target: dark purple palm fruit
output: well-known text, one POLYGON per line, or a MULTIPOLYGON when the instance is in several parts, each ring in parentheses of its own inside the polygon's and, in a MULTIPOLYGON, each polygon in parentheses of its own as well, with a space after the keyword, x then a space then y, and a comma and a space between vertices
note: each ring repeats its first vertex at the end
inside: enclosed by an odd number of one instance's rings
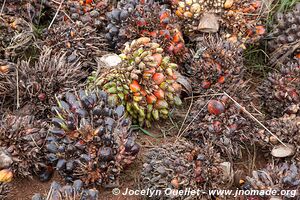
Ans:
POLYGON ((46 162, 45 156, 42 148, 45 143, 47 135, 48 123, 39 120, 35 120, 34 116, 25 115, 27 116, 20 116, 7 114, 1 121, 0 136, 0 147, 5 150, 10 157, 13 162, 9 165, 15 177, 31 177, 42 174, 47 167, 46 162))
POLYGON ((299 48, 300 36, 300 3, 296 3, 292 10, 288 12, 283 13, 279 12, 275 14, 275 20, 272 26, 272 30, 269 34, 270 41, 268 42, 268 46, 271 54, 270 59, 270 64, 273 65, 282 64, 286 64, 289 60, 295 56, 296 59, 299 59, 300 47, 299 48))
POLYGON ((273 164, 269 164, 263 169, 252 171, 252 175, 251 175, 246 178, 247 180, 244 186, 246 189, 261 190, 267 190, 271 189, 279 192, 285 190, 291 192, 285 196, 281 196, 281 198, 290 199, 295 199, 300 185, 300 173, 299 164, 295 163, 280 163, 275 165, 273 164))
POLYGON ((52 182, 49 190, 47 194, 43 194, 37 193, 32 197, 32 200, 45 200, 49 199, 62 200, 82 200, 86 199, 91 200, 98 200, 99 198, 99 191, 96 189, 83 189, 83 182, 80 180, 75 180, 72 185, 64 185, 62 186, 58 183, 54 181, 52 182))
MULTIPOLYGON (((54 53, 54 51, 48 48, 44 48, 37 62, 31 62, 31 60, 25 61, 21 61, 15 64, 4 62, 3 69, 5 73, 0 73, 0 85, 6 87, 0 89, 2 95, 0 98, 2 102, 9 102, 8 108, 12 109, 21 108, 27 105, 33 104, 34 108, 31 113, 33 113, 43 117, 43 113, 47 113, 50 109, 51 104, 55 103, 55 94, 62 93, 75 87, 77 87, 75 83, 77 83, 86 78, 86 72, 82 71, 80 63, 77 62, 71 63, 66 62, 66 55, 62 53, 54 53)), ((78 87, 81 86, 79 82, 78 87)))
POLYGON ((51 134, 45 147, 48 152, 47 156, 49 160, 56 169, 64 178, 68 182, 78 179, 82 180, 85 186, 98 185, 107 187, 118 184, 118 178, 123 168, 131 164, 135 159, 139 151, 139 145, 134 142, 134 137, 129 129, 132 121, 124 116, 125 110, 124 106, 112 107, 108 106, 107 101, 107 94, 104 92, 88 92, 81 90, 76 93, 66 93, 65 97, 57 100, 58 106, 52 108, 53 114, 56 116, 52 118, 53 127, 50 129, 51 134))
POLYGON ((197 44, 195 48, 195 52, 193 60, 191 62, 190 67, 187 71, 190 77, 192 83, 193 91, 200 94, 211 92, 225 92, 229 93, 240 94, 241 93, 236 91, 241 91, 245 90, 246 85, 245 78, 245 69, 243 61, 242 49, 238 45, 234 44, 229 41, 225 41, 217 35, 215 36, 206 36, 198 37, 195 41, 197 44))
MULTIPOLYGON (((187 188, 193 189, 218 188, 227 183, 229 177, 226 177, 224 169, 222 166, 224 162, 219 153, 213 148, 211 142, 204 145, 196 145, 181 138, 178 142, 169 142, 157 147, 151 148, 146 155, 141 173, 141 189, 159 190, 164 191, 167 189, 176 190, 183 190, 187 188)), ((158 199, 164 199, 167 197, 164 193, 158 199)), ((187 196, 180 196, 175 199, 185 199, 187 196)))
POLYGON ((40 42, 44 45, 51 48, 55 51, 66 53, 65 58, 67 63, 74 63, 78 62, 82 63, 82 68, 85 70, 91 70, 97 68, 97 59, 107 53, 108 47, 103 33, 97 31, 97 29, 92 26, 88 24, 74 24, 66 22, 62 22, 54 25, 50 28, 52 29, 47 29, 42 35, 43 40, 40 42))
MULTIPOLYGON (((247 145, 251 145, 261 140, 260 135, 253 134, 253 130, 257 125, 240 107, 224 95, 219 97, 200 97, 194 104, 194 106, 187 120, 188 127, 183 134, 185 137, 197 143, 203 143, 207 140, 211 141, 222 154, 230 158, 237 158, 241 157, 243 148, 247 145)), ((235 100, 243 106, 248 104, 234 97, 235 100)), ((247 108, 250 112, 252 111, 247 108)))
POLYGON ((5 59, 9 60, 14 61, 21 58, 25 58, 26 54, 27 53, 34 48, 33 45, 35 38, 33 31, 33 26, 22 18, 2 14, 0 20, 0 59, 5 59))
POLYGON ((10 185, 8 183, 0 182, 0 199, 3 200, 7 200, 10 199, 6 196, 9 194, 10 190, 10 185))
POLYGON ((258 91, 261 95, 262 100, 266 113, 269 118, 277 117, 281 117, 284 113, 300 115, 300 65, 291 65, 289 66, 281 67, 280 71, 276 71, 269 73, 268 77, 258 89, 258 91))

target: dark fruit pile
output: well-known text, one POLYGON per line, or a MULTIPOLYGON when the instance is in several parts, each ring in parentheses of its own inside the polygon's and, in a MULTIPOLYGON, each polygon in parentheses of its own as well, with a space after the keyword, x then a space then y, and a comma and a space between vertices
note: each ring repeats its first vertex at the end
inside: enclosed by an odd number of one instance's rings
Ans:
POLYGON ((194 108, 188 118, 188 124, 191 123, 185 132, 185 136, 198 144, 202 144, 206 141, 212 141, 225 156, 237 158, 241 156, 242 152, 241 152, 247 144, 254 144, 254 142, 259 140, 261 136, 256 135, 251 132, 255 126, 252 120, 243 112, 241 108, 225 96, 217 99, 199 98, 194 104, 194 108))
POLYGON ((299 46, 300 38, 300 31, 299 33, 300 27, 300 3, 297 3, 291 11, 283 13, 279 12, 275 14, 275 23, 272 24, 272 30, 269 34, 270 39, 269 43, 269 49, 271 53, 270 64, 273 65, 280 64, 284 64, 294 57, 300 59, 300 44, 299 46))
POLYGON ((0 135, 0 147, 6 151, 13 161, 10 167, 12 169, 14 176, 27 177, 31 177, 34 175, 41 175, 47 167, 45 163, 44 153, 42 148, 46 141, 45 140, 47 136, 47 124, 44 122, 36 120, 33 116, 17 116, 8 114, 3 118, 1 122, 0 135))
POLYGON ((57 100, 58 106, 51 108, 55 115, 52 119, 53 128, 50 130, 52 134, 47 140, 46 148, 48 152, 47 156, 49 160, 59 173, 64 177, 66 181, 73 181, 77 179, 81 179, 85 186, 93 186, 100 185, 106 187, 114 185, 118 185, 118 177, 123 168, 131 164, 136 157, 140 147, 133 141, 135 140, 129 129, 130 125, 130 120, 125 118, 124 114, 125 110, 124 106, 112 107, 108 106, 107 101, 107 94, 104 92, 86 92, 81 90, 77 93, 66 93, 65 98, 57 100))
POLYGON ((83 183, 81 180, 78 180, 74 181, 73 185, 66 185, 62 186, 58 183, 54 181, 51 185, 49 191, 47 195, 43 195, 38 193, 33 196, 31 200, 46 200, 50 199, 61 200, 85 200, 83 199, 92 200, 98 200, 99 198, 99 193, 100 192, 95 189, 83 189, 83 183))
MULTIPOLYGON (((275 166, 274 166, 270 164, 264 169, 259 170, 255 171, 252 172, 252 176, 248 177, 247 178, 246 186, 256 190, 266 190, 271 189, 279 191, 286 190, 293 190, 297 191, 300 185, 300 172, 299 165, 295 163, 282 163, 275 166)), ((286 196, 286 198, 295 198, 295 196, 286 196)))
MULTIPOLYGON (((145 155, 145 159, 141 176, 142 189, 161 190, 163 191, 168 188, 173 190, 190 188, 192 189, 196 189, 217 188, 224 184, 229 180, 226 180, 223 169, 221 165, 222 159, 210 144, 197 146, 185 140, 181 140, 174 143, 167 143, 152 149, 145 155)), ((164 196, 160 196, 159 199, 168 199, 164 196)), ((177 198, 180 199, 184 199, 184 195, 177 198)))
POLYGON ((24 19, 13 16, 5 15, 1 15, 0 22, 0 59, 10 59, 15 61, 19 58, 23 58, 27 52, 31 49, 29 48, 33 48, 33 43, 35 39, 35 38, 32 25, 26 21, 24 19))
POLYGON ((194 92, 199 94, 206 93, 210 91, 217 92, 227 92, 229 93, 235 90, 242 90, 244 84, 244 74, 245 68, 243 62, 242 51, 243 50, 236 45, 228 41, 223 40, 217 36, 205 36, 197 38, 197 42, 196 51, 193 59, 191 65, 191 71, 190 76, 192 81, 192 85, 194 92))
POLYGON ((281 67, 280 71, 275 71, 269 74, 267 78, 263 83, 258 89, 262 97, 262 100, 264 104, 264 108, 269 116, 274 117, 281 117, 284 113, 300 115, 300 65, 291 66, 281 67))
POLYGON ((150 127, 152 121, 157 120, 161 118, 166 119, 172 107, 181 105, 180 93, 181 89, 181 85, 177 82, 179 74, 176 72, 177 64, 170 62, 170 58, 158 44, 151 41, 150 38, 143 37, 128 43, 120 56, 123 60, 120 66, 100 75, 95 82, 96 87, 102 88, 109 94, 108 99, 109 103, 115 105, 123 104, 126 108, 126 111, 130 114, 134 121, 138 123, 142 126, 145 125, 150 127))
POLYGON ((8 199, 7 196, 9 194, 10 190, 9 185, 6 183, 0 182, 0 199, 4 200, 8 199))

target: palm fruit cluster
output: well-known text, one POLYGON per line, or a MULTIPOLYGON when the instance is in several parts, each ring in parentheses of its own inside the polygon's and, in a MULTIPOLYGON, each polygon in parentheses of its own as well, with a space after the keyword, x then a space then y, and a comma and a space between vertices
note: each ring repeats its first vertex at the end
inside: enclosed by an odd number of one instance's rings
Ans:
MULTIPOLYGON (((299 152, 300 152, 299 146, 300 142, 300 116, 297 116, 293 114, 291 115, 287 115, 287 114, 279 118, 274 118, 270 120, 267 120, 265 124, 266 124, 268 128, 274 135, 271 135, 267 133, 264 129, 256 129, 254 134, 259 135, 260 135, 262 141, 268 143, 267 147, 271 150, 271 154, 276 157, 291 157, 298 162, 300 162, 300 156, 299 152), (275 149, 280 149, 284 148, 287 153, 282 154, 278 156, 273 153, 275 149), (279 140, 283 142, 287 147, 283 147, 282 143, 281 145, 279 141, 279 140)), ((264 145, 265 147, 266 145, 267 144, 260 143, 264 145)), ((276 150, 277 152, 280 150, 276 150)))
POLYGON ((71 185, 64 185, 62 186, 58 183, 54 181, 51 184, 48 194, 44 195, 39 193, 35 194, 32 198, 32 200, 46 200, 50 199, 57 200, 98 200, 99 198, 99 191, 95 189, 83 189, 83 182, 80 180, 75 180, 73 184, 71 185))
POLYGON ((135 159, 139 151, 139 145, 135 143, 135 139, 129 128, 131 124, 129 119, 124 116, 125 109, 122 105, 117 107, 111 107, 107 105, 108 96, 104 91, 94 92, 88 92, 81 90, 77 93, 66 93, 65 98, 58 99, 58 105, 52 108, 55 115, 52 119, 53 126, 50 131, 52 134, 47 140, 46 148, 48 152, 47 156, 49 161, 64 178, 68 182, 78 179, 82 180, 85 186, 96 185, 100 185, 106 187, 118 184, 118 177, 123 168, 131 164, 135 159))
POLYGON ((222 34, 224 35, 228 34, 231 36, 239 37, 239 39, 244 39, 249 36, 253 37, 264 33, 264 28, 260 26, 256 26, 261 22, 258 20, 260 15, 258 11, 261 11, 261 3, 257 1, 247 0, 240 1, 222 0, 176 0, 172 0, 172 6, 175 13, 183 22, 183 27, 185 27, 185 31, 187 34, 192 36, 196 31, 212 33, 217 32, 221 29, 226 29, 226 34, 223 30, 222 34))
MULTIPOLYGON (((223 163, 222 159, 220 156, 209 143, 203 145, 197 146, 185 140, 181 139, 175 143, 169 142, 157 147, 153 148, 146 154, 141 175, 141 183, 142 189, 160 190, 164 191, 168 188, 174 190, 187 189, 185 188, 206 190, 208 188, 217 188, 224 184, 229 180, 226 180, 224 170, 221 163, 223 163)), ((159 197, 155 196, 154 199, 168 199, 173 198, 162 193, 159 197)), ((175 199, 185 199, 187 196, 180 196, 175 199)))
POLYGON ((170 10, 165 6, 151 0, 143 2, 136 3, 135 1, 131 1, 127 4, 122 4, 107 15, 109 23, 106 29, 108 33, 106 34, 106 38, 111 44, 111 46, 117 49, 123 46, 123 44, 134 39, 136 39, 142 36, 149 37, 154 41, 162 45, 162 49, 163 48, 168 52, 170 56, 180 57, 184 57, 188 56, 188 52, 185 46, 183 38, 179 25, 176 25, 176 20, 170 10))
POLYGON ((182 104, 180 97, 181 86, 177 81, 180 75, 176 72, 177 64, 170 62, 170 57, 166 55, 160 45, 150 40, 150 38, 142 37, 127 44, 121 55, 122 61, 119 66, 104 73, 97 77, 94 84, 97 87, 103 88, 109 95, 109 103, 115 105, 123 104, 126 108, 127 112, 131 115, 135 123, 139 123, 141 126, 145 125, 150 127, 152 121, 167 118, 171 108, 176 105, 177 106, 182 104))
POLYGON ((33 29, 31 24, 27 22, 23 19, 18 17, 6 15, 2 14, 0 20, 0 59, 18 60, 15 58, 24 58, 26 52, 31 48, 33 48, 33 43, 35 39, 35 37, 33 33, 33 29))
POLYGON ((86 77, 85 72, 81 71, 81 66, 79 62, 67 63, 65 59, 66 55, 61 53, 56 55, 51 49, 44 49, 36 62, 26 61, 22 61, 17 64, 4 63, 5 65, 1 66, 5 73, 1 75, 0 83, 1 87, 1 101, 5 96, 5 101, 13 102, 10 107, 16 108, 25 106, 27 104, 33 104, 37 108, 31 111, 37 112, 40 116, 45 111, 50 110, 49 105, 54 102, 55 93, 60 93, 75 87, 74 83, 76 83, 86 77))
POLYGON ((258 91, 261 95, 264 106, 266 113, 269 117, 281 117, 284 113, 291 114, 295 114, 300 115, 300 65, 296 66, 287 66, 283 67, 278 71, 271 72, 263 83, 258 89, 258 91))
MULTIPOLYGON (((213 142, 217 148, 218 151, 224 154, 224 156, 238 158, 242 156, 242 151, 246 144, 253 144, 261 139, 260 135, 254 134, 252 130, 257 126, 243 111, 241 107, 240 107, 224 95, 218 98, 199 98, 195 103, 187 122, 189 125, 184 134, 185 137, 197 143, 202 143, 206 140, 213 142)), ((243 105, 241 101, 235 98, 236 100, 243 105)))
POLYGON ((291 11, 284 13, 279 12, 275 14, 275 23, 272 24, 272 29, 269 35, 270 41, 268 42, 268 46, 271 53, 270 62, 271 66, 279 63, 284 65, 288 61, 295 56, 296 58, 300 59, 300 49, 299 45, 300 39, 300 3, 297 3, 291 11))
POLYGON ((14 176, 23 177, 31 177, 35 175, 41 176, 47 167, 43 158, 44 154, 41 149, 45 142, 45 138, 47 137, 47 123, 39 120, 35 120, 34 116, 24 115, 26 116, 20 116, 8 114, 1 120, 0 137, 0 147, 5 150, 12 161, 9 167, 13 171, 14 176))
MULTIPOLYGON (((198 37, 196 41, 197 42, 196 51, 193 59, 190 65, 190 69, 187 70, 189 76, 191 80, 193 89, 193 92, 202 94, 209 91, 220 92, 226 92, 230 93, 234 91, 241 90, 245 90, 244 71, 244 67, 242 53, 242 49, 235 44, 229 41, 225 41, 218 36, 204 36, 202 37, 198 37)), ((239 94, 239 92, 234 92, 235 94, 239 94)))
POLYGON ((2 182, 0 182, 0 199, 4 200, 8 199, 7 195, 9 194, 10 188, 9 184, 2 182))
POLYGON ((53 51, 64 52, 66 55, 66 62, 70 63, 74 63, 78 60, 82 65, 82 69, 87 70, 95 69, 97 66, 97 58, 105 54, 107 49, 106 41, 102 33, 98 33, 97 29, 93 27, 88 24, 80 24, 78 23, 74 24, 66 22, 67 23, 62 23, 56 24, 50 29, 45 30, 42 35, 43 41, 41 41, 42 44, 49 47, 53 49, 53 51))
MULTIPOLYGON (((300 185, 300 172, 299 165, 295 163, 280 163, 276 165, 270 164, 266 166, 266 168, 252 172, 252 176, 248 176, 247 181, 244 186, 245 188, 257 190, 266 190, 271 189, 275 190, 279 192, 283 190, 295 190, 297 193, 300 185)), ((286 196, 281 196, 285 199, 290 199, 288 198, 294 199, 295 197, 296 196, 292 196, 291 192, 290 194, 286 196)))

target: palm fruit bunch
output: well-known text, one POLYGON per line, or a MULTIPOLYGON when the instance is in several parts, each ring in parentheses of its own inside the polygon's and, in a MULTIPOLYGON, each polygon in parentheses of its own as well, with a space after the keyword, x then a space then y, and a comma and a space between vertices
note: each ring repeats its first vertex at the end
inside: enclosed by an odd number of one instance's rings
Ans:
POLYGON ((293 156, 293 159, 300 163, 300 153, 299 155, 300 150, 299 146, 300 142, 300 116, 293 115, 287 115, 287 114, 282 117, 278 118, 274 118, 266 121, 267 128, 275 135, 268 134, 264 129, 256 129, 254 134, 261 136, 261 140, 265 143, 269 143, 267 145, 260 142, 265 146, 267 146, 273 156, 278 158, 282 158, 289 157, 293 156), (285 145, 279 144, 281 140, 285 145))
MULTIPOLYGON (((217 148, 217 150, 229 158, 233 157, 238 158, 242 156, 242 151, 247 144, 253 144, 261 139, 260 135, 254 134, 252 130, 256 127, 256 124, 244 113, 242 108, 229 99, 226 95, 215 98, 208 98, 200 97, 194 104, 192 111, 187 119, 188 127, 185 131, 184 136, 192 141, 200 144, 207 140, 213 142, 217 148)), ((243 107, 244 103, 235 98, 243 107)))
POLYGON ((287 66, 283 67, 278 71, 271 72, 263 83, 258 89, 258 91, 261 95, 264 106, 266 113, 270 118, 275 117, 281 117, 284 113, 291 114, 295 114, 300 115, 300 65, 296 66, 287 66))
POLYGON ((111 12, 107 14, 109 22, 108 26, 106 28, 107 32, 106 36, 107 40, 111 43, 111 46, 117 49, 123 46, 126 42, 143 36, 146 37, 150 37, 154 41, 158 43, 173 57, 184 57, 180 59, 184 59, 187 55, 188 51, 185 46, 183 38, 179 25, 176 25, 176 19, 171 12, 166 6, 150 0, 151 1, 142 1, 138 3, 130 0, 128 4, 122 4, 111 12))
POLYGON ((44 154, 41 149, 45 142, 46 141, 48 124, 44 122, 39 120, 35 120, 33 116, 28 115, 22 116, 8 114, 1 120, 0 137, 0 147, 5 150, 12 161, 9 167, 13 171, 14 176, 23 177, 31 177, 34 175, 43 175, 47 166, 44 158, 44 154))
POLYGON ((5 15, 17 16, 37 25, 41 25, 41 21, 42 23, 45 20, 50 20, 46 18, 48 18, 53 17, 56 11, 52 8, 49 0, 45 0, 41 1, 37 0, 9 0, 11 1, 6 1, 4 6, 3 7, 2 13, 7 14, 5 15))
POLYGON ((123 168, 131 164, 135 159, 139 151, 139 145, 135 143, 135 137, 129 129, 131 124, 129 119, 124 116, 125 109, 123 106, 111 107, 107 104, 108 96, 104 91, 94 92, 89 92, 81 90, 76 93, 66 93, 65 97, 58 99, 58 105, 52 108, 55 115, 52 119, 53 126, 50 131, 52 134, 49 138, 45 147, 48 152, 47 157, 49 161, 64 178, 68 182, 78 179, 82 180, 85 186, 96 185, 107 187, 118 183, 118 177, 123 168))
POLYGON ((26 61, 22 61, 15 65, 7 63, 6 65, 0 66, 7 72, 1 75, 0 84, 2 89, 1 94, 2 94, 1 99, 5 97, 5 100, 13 103, 10 107, 16 108, 14 107, 20 108, 28 104, 33 104, 37 109, 31 110, 41 116, 44 111, 46 112, 50 109, 49 107, 54 101, 55 94, 57 94, 74 88, 74 84, 83 79, 86 78, 86 73, 80 70, 81 66, 79 62, 67 63, 65 59, 66 55, 61 53, 55 54, 52 50, 47 48, 42 51, 38 60, 33 63, 30 60, 26 61))
POLYGON ((172 6, 175 13, 182 21, 185 28, 186 33, 191 36, 198 31, 203 32, 214 33, 219 31, 220 27, 224 30, 224 28, 229 29, 231 36, 249 36, 249 32, 258 28, 262 28, 264 31, 263 27, 255 27, 259 23, 258 19, 260 15, 257 15, 261 8, 261 4, 255 0, 256 1, 248 0, 239 1, 223 0, 172 0, 172 6))
POLYGON ((60 12, 55 20, 60 22, 64 21, 67 22, 71 22, 74 24, 88 25, 99 30, 103 28, 106 20, 105 13, 111 10, 114 5, 113 6, 114 3, 108 0, 68 0, 61 3, 59 2, 51 2, 51 7, 53 7, 56 11, 59 7, 60 8, 60 12))
MULTIPOLYGON (((235 90, 245 90, 244 71, 244 67, 242 53, 242 49, 235 44, 228 41, 222 39, 218 36, 203 36, 196 39, 197 44, 195 49, 196 49, 193 59, 187 72, 190 77, 192 84, 193 89, 195 93, 203 94, 209 91, 220 92, 227 92, 229 93, 235 90)), ((235 94, 239 94, 239 92, 234 92, 235 94)))
POLYGON ((171 108, 175 105, 178 106, 182 104, 180 97, 181 86, 178 82, 180 74, 176 72, 177 64, 170 62, 170 57, 166 55, 158 43, 152 42, 150 38, 142 37, 127 44, 121 55, 122 61, 119 66, 104 73, 99 76, 95 75, 94 87, 99 87, 105 90, 109 95, 108 99, 109 104, 116 105, 123 104, 126 108, 127 112, 132 116, 134 123, 138 123, 142 126, 145 125, 150 127, 152 121, 167 118, 171 108))
POLYGON ((49 191, 47 195, 43 195, 39 193, 36 193, 32 198, 32 200, 46 200, 50 199, 57 200, 83 200, 87 199, 90 200, 98 200, 99 198, 99 191, 95 189, 83 189, 83 182, 80 180, 75 180, 73 184, 71 185, 66 185, 62 186, 58 183, 54 181, 51 184, 49 191))
POLYGON ((296 3, 294 7, 291 11, 284 13, 279 12, 275 14, 275 21, 272 25, 272 29, 269 35, 270 41, 269 39, 268 45, 271 55, 270 60, 270 64, 274 65, 279 63, 282 64, 286 64, 290 59, 294 57, 300 59, 300 49, 299 45, 300 39, 300 3, 296 3))
POLYGON ((246 178, 247 180, 244 186, 246 189, 263 190, 267 190, 271 189, 279 192, 283 190, 288 190, 293 192, 286 195, 281 197, 285 199, 290 199, 298 198, 294 195, 300 195, 294 192, 299 192, 300 181, 300 173, 299 164, 293 163, 280 163, 275 165, 269 164, 263 169, 255 171, 252 171, 252 176, 249 176, 246 178))
POLYGON ((72 24, 67 22, 63 22, 52 26, 52 28, 45 30, 42 35, 43 41, 41 41, 42 44, 51 48, 55 51, 62 52, 66 53, 66 62, 71 63, 78 61, 82 63, 82 68, 85 70, 89 70, 97 68, 97 58, 105 54, 107 49, 106 41, 102 33, 98 33, 97 29, 93 27, 88 24, 78 24, 80 23, 72 24))
POLYGON ((9 184, 8 184, 4 182, 0 182, 0 199, 4 200, 8 199, 7 195, 8 195, 10 191, 10 187, 9 184))
MULTIPOLYGON (((225 178, 224 168, 222 166, 223 161, 220 156, 211 145, 210 143, 204 144, 206 145, 197 146, 185 140, 181 139, 175 143, 169 142, 157 147, 150 149, 150 151, 146 153, 142 171, 141 172, 141 183, 142 189, 158 190, 165 191, 166 189, 177 190, 183 190, 187 188, 204 190, 208 188, 212 189, 214 188, 218 188, 228 182, 228 177, 225 178)), ((165 193, 158 197, 153 197, 156 199, 171 199, 165 193)), ((175 199, 185 199, 187 196, 180 196, 175 199)))
POLYGON ((33 48, 33 43, 35 39, 35 37, 33 31, 32 25, 24 20, 24 19, 12 16, 2 14, 0 20, 0 59, 16 60, 17 56, 19 58, 24 58, 30 49, 31 48, 33 48))

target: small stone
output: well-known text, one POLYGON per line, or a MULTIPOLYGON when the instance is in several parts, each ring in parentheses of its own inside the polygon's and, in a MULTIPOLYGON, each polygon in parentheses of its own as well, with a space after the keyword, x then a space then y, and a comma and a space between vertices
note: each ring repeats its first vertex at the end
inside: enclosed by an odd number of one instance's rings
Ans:
POLYGON ((0 170, 2 169, 9 168, 13 162, 12 158, 8 155, 9 154, 4 151, 5 150, 0 149, 0 170))
POLYGON ((288 144, 285 145, 287 146, 282 145, 278 145, 273 148, 271 152, 271 153, 274 157, 281 158, 287 157, 291 156, 295 154, 295 149, 294 145, 288 144))
POLYGON ((275 145, 279 143, 278 139, 274 136, 270 136, 269 140, 271 144, 272 143, 274 145, 275 145))
POLYGON ((219 29, 219 23, 217 17, 213 14, 206 13, 208 14, 203 14, 203 15, 200 20, 198 27, 198 30, 202 32, 209 33, 214 33, 218 31, 219 29))
POLYGON ((103 56, 100 58, 100 62, 101 61, 107 66, 110 68, 116 67, 119 63, 121 63, 122 60, 121 59, 117 54, 108 54, 103 56))

